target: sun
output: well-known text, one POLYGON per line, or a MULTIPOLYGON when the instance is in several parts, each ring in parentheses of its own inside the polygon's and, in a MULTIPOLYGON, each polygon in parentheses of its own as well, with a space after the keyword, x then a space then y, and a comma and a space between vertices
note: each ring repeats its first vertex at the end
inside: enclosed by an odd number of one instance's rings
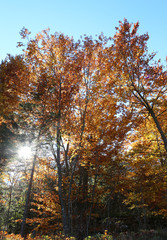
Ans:
POLYGON ((23 146, 19 148, 18 153, 19 157, 22 158, 27 158, 31 157, 32 153, 31 148, 28 146, 23 146))

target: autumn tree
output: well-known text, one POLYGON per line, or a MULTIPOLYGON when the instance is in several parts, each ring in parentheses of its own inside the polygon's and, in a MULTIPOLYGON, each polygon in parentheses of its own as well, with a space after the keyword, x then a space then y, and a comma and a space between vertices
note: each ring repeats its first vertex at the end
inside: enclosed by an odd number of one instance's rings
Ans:
POLYGON ((0 100, 0 104, 10 104, 6 110, 2 108, 3 120, 5 115, 15 114, 10 124, 17 123, 18 132, 25 133, 25 137, 33 147, 35 151, 22 226, 22 237, 26 220, 37 230, 45 233, 61 227, 66 235, 75 235, 78 239, 102 228, 105 221, 110 226, 109 220, 114 216, 121 217, 121 212, 126 204, 133 212, 133 208, 139 211, 140 218, 148 209, 149 213, 166 214, 165 203, 165 166, 166 132, 167 128, 166 121, 166 73, 160 63, 153 63, 154 54, 147 54, 147 46, 148 34, 138 35, 138 22, 132 27, 126 19, 119 27, 113 39, 104 37, 102 33, 97 39, 85 36, 77 42, 61 33, 50 34, 49 29, 39 33, 32 39, 28 30, 24 28, 21 32, 21 36, 26 41, 26 45, 19 43, 23 48, 23 68, 16 67, 16 72, 11 65, 8 73, 8 63, 5 63, 5 78, 6 83, 1 85, 3 92, 3 96, 0 100), (27 219, 27 212, 35 219, 27 219), (15 102, 10 100, 16 95, 15 102), (159 185, 159 191, 153 184, 159 185), (155 199, 149 197, 150 193, 155 199))
POLYGON ((144 123, 139 126, 134 133, 129 136, 130 146, 125 157, 127 166, 128 166, 129 170, 126 174, 125 181, 130 187, 124 188, 124 192, 126 197, 125 202, 130 208, 137 211, 144 220, 146 226, 146 222, 147 217, 160 215, 166 217, 166 193, 165 195, 166 187, 166 167, 163 163, 163 145, 160 144, 156 127, 154 124, 155 123, 148 118, 144 123))
POLYGON ((24 89, 27 87, 28 73, 25 63, 23 60, 22 56, 17 56, 13 57, 9 55, 5 60, 1 62, 0 69, 0 147, 1 151, 0 156, 1 164, 5 159, 9 159, 14 153, 15 146, 14 142, 18 136, 18 132, 17 131, 19 127, 17 119, 18 120, 17 116, 18 112, 18 107, 21 99, 23 95, 24 89))
POLYGON ((44 157, 38 159, 38 167, 37 167, 34 175, 34 179, 32 195, 31 206, 29 216, 27 220, 28 224, 33 227, 33 231, 40 232, 48 234, 50 232, 54 232, 58 231, 63 230, 62 224, 61 209, 58 192, 58 187, 57 183, 58 181, 57 170, 53 157, 45 158, 44 157))
MULTIPOLYGON (((89 226, 93 202, 88 203, 90 199, 94 200, 94 195, 89 194, 90 189, 89 184, 90 179, 95 178, 95 188, 99 164, 101 165, 101 169, 111 161, 112 155, 117 155, 121 148, 127 132, 132 127, 123 128, 124 124, 118 128, 119 123, 124 119, 124 123, 131 118, 131 113, 127 117, 121 116, 117 116, 119 109, 116 95, 111 95, 111 91, 106 88, 108 80, 101 72, 104 68, 103 59, 104 58, 103 51, 108 40, 103 36, 99 36, 99 39, 95 41, 90 37, 85 37, 82 41, 74 43, 72 39, 66 37, 62 34, 49 35, 49 31, 44 31, 38 34, 34 40, 30 39, 25 50, 25 60, 29 67, 30 74, 29 95, 28 101, 31 109, 31 118, 35 119, 35 124, 42 127, 43 141, 47 143, 54 158, 57 166, 58 176, 58 191, 62 214, 63 229, 65 233, 70 233, 72 226, 72 216, 76 215, 77 223, 77 228, 81 230, 81 234, 85 234, 89 226), (88 205, 90 205, 90 212, 87 219, 86 213, 88 205), (72 201, 76 202, 71 209, 72 201), (90 171, 91 165, 95 170, 90 171), (107 160, 102 161, 103 157, 107 160)), ((28 37, 29 32, 25 28, 22 32, 23 38, 28 37)))
MULTIPOLYGON (((113 38, 113 44, 107 50, 105 54, 109 56, 106 65, 106 69, 108 69, 108 74, 112 82, 113 80, 115 84, 115 90, 119 92, 121 99, 127 107, 131 107, 131 109, 135 110, 138 115, 147 113, 153 120, 155 124, 165 148, 167 153, 166 125, 165 123, 166 115, 166 108, 167 78, 167 74, 160 62, 157 63, 153 61, 155 54, 148 54, 147 46, 147 42, 149 38, 148 34, 139 35, 138 33, 139 23, 134 24, 132 30, 132 25, 125 18, 124 22, 120 22, 119 28, 116 28, 117 32, 113 38)), ((164 164, 166 161, 164 158, 164 164)))
MULTIPOLYGON (((42 33, 37 35, 35 39, 28 42, 28 46, 25 53, 26 60, 29 65, 31 73, 31 84, 32 88, 31 99, 31 103, 35 105, 36 109, 33 113, 36 119, 37 124, 43 123, 43 130, 45 131, 51 150, 56 162, 58 170, 58 189, 62 212, 62 218, 64 230, 67 235, 68 231, 68 220, 66 208, 63 195, 63 190, 61 158, 61 148, 63 136, 63 133, 68 136, 68 132, 65 127, 69 125, 68 121, 71 116, 71 111, 73 107, 72 101, 74 101, 74 95, 78 89, 78 82, 80 78, 80 67, 79 65, 80 61, 76 54, 77 44, 74 44, 73 40, 61 34, 49 35, 49 31, 45 31, 42 33), (41 116, 40 108, 43 109, 41 116)), ((26 36, 26 29, 22 34, 23 37, 26 36)), ((65 153, 69 150, 65 149, 65 153)))

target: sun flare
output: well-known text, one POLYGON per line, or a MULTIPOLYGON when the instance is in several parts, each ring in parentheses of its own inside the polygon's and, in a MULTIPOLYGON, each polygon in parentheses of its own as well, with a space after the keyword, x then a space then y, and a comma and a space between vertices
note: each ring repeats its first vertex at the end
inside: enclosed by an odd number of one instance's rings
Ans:
POLYGON ((18 153, 19 157, 22 158, 27 158, 31 157, 32 153, 31 148, 28 146, 23 146, 19 148, 18 153))

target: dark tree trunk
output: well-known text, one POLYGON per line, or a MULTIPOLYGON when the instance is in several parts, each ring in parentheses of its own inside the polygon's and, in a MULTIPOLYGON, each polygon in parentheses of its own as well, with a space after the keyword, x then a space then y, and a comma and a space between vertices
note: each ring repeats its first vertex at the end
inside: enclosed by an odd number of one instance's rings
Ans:
POLYGON ((58 190, 59 196, 61 207, 62 214, 63 228, 65 235, 69 234, 68 217, 67 215, 65 203, 63 197, 63 187, 62 176, 62 172, 60 160, 60 136, 61 138, 60 133, 60 118, 58 119, 57 132, 57 155, 56 159, 58 171, 58 190))
POLYGON ((24 232, 26 223, 26 221, 28 210, 30 199, 31 190, 33 181, 33 177, 34 173, 36 160, 37 156, 37 150, 36 148, 36 152, 34 156, 32 169, 31 172, 31 176, 29 182, 27 194, 26 198, 26 202, 24 211, 23 218, 21 226, 21 234, 22 238, 24 236, 24 232))
POLYGON ((139 91, 140 90, 136 89, 134 85, 132 85, 134 88, 133 94, 136 98, 146 109, 151 116, 156 126, 159 133, 160 133, 161 137, 162 140, 166 151, 165 158, 165 164, 167 164, 167 139, 157 118, 153 109, 153 107, 151 107, 147 100, 148 99, 145 99, 139 91))
POLYGON ((166 152, 166 156, 167 154, 167 139, 164 133, 158 120, 153 110, 151 108, 149 111, 153 119, 160 134, 163 142, 164 144, 164 145, 166 152))

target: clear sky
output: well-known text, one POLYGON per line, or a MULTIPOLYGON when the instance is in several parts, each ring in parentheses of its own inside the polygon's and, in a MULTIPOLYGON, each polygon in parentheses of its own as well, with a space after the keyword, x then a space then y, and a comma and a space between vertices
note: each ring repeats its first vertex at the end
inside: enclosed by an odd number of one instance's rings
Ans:
POLYGON ((139 20, 140 26, 140 33, 144 33, 148 32, 150 37, 148 46, 150 52, 155 51, 157 52, 157 58, 161 58, 164 64, 167 54, 167 0, 0 0, 0 30, 1 34, 0 39, 0 60, 4 59, 9 52, 12 55, 21 53, 21 50, 16 48, 17 42, 21 41, 19 33, 23 26, 29 29, 33 35, 49 27, 51 29, 51 33, 57 32, 61 32, 69 36, 73 36, 76 40, 83 34, 96 36, 94 35, 102 33, 107 36, 113 36, 115 32, 115 28, 118 24, 119 20, 123 21, 124 18, 127 18, 129 22, 133 23, 139 20))

